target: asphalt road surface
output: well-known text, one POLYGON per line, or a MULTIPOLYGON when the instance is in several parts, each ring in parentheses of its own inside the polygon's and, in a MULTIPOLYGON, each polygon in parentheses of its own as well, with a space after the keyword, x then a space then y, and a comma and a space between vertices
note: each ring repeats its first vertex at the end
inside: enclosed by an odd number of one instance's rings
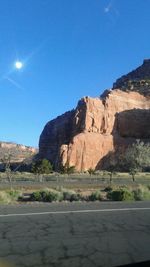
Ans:
POLYGON ((12 266, 21 267, 57 267, 95 267, 99 266, 110 267, 136 262, 150 260, 150 202, 117 203, 113 202, 99 202, 95 203, 61 203, 55 204, 31 204, 11 206, 0 206, 0 267, 12 266))

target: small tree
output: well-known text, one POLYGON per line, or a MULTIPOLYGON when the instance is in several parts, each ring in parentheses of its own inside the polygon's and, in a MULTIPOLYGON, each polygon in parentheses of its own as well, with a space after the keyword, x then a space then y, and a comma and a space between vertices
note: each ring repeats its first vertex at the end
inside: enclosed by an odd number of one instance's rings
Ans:
POLYGON ((137 140, 136 143, 133 144, 127 148, 124 154, 123 160, 123 164, 127 170, 128 170, 132 177, 133 183, 135 180, 135 176, 137 172, 141 171, 146 167, 150 166, 150 144, 144 144, 144 142, 140 142, 140 140, 137 140))
POLYGON ((75 171, 75 166, 69 166, 69 165, 67 162, 66 164, 61 166, 60 170, 62 174, 69 174, 67 175, 74 173, 75 171))
POLYGON ((4 169, 5 169, 6 176, 10 184, 11 191, 12 189, 12 177, 11 162, 12 154, 8 152, 9 153, 5 153, 3 157, 2 159, 1 157, 1 161, 4 165, 4 169))
POLYGON ((95 169, 90 168, 89 167, 88 172, 90 175, 91 176, 95 174, 95 169))
POLYGON ((108 172, 110 177, 110 184, 112 182, 113 176, 114 175, 116 174, 116 164, 115 163, 111 163, 108 168, 108 172))
POLYGON ((135 175, 138 173, 139 169, 133 168, 131 167, 129 170, 129 174, 130 174, 134 183, 135 180, 135 175))
POLYGON ((70 175, 68 174, 73 174, 75 171, 75 166, 69 166, 67 169, 67 174, 70 175))
POLYGON ((32 165, 32 169, 31 167, 33 174, 34 172, 37 176, 38 175, 40 181, 42 181, 42 175, 44 174, 48 174, 52 172, 53 170, 52 164, 46 159, 41 159, 43 160, 39 160, 35 162, 32 165))

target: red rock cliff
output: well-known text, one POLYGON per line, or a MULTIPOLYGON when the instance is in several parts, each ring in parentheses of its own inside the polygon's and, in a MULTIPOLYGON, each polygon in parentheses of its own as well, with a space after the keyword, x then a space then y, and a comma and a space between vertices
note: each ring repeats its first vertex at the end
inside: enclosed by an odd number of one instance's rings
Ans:
POLYGON ((39 146, 39 156, 47 158, 53 163, 57 170, 61 165, 67 163, 71 166, 75 166, 78 171, 82 171, 91 168, 95 168, 99 166, 102 159, 111 151, 115 151, 116 148, 126 143, 131 139, 137 138, 150 138, 149 134, 150 132, 150 122, 149 124, 150 115, 149 111, 150 107, 150 100, 148 96, 145 96, 137 92, 128 92, 116 89, 110 91, 103 99, 86 97, 80 100, 75 110, 66 113, 52 121, 48 122, 43 131, 40 137, 39 146), (142 125, 147 128, 147 137, 143 136, 143 132, 142 125), (146 113, 146 116, 140 115, 143 109, 146 113), (131 128, 132 126, 132 131, 129 132, 128 121, 131 128), (138 128, 138 136, 135 134, 138 128), (128 113, 123 113, 124 111, 128 111, 128 113), (139 120, 135 120, 138 116, 139 120), (131 121, 134 121, 133 125, 131 121), (140 123, 144 123, 140 125, 140 123))

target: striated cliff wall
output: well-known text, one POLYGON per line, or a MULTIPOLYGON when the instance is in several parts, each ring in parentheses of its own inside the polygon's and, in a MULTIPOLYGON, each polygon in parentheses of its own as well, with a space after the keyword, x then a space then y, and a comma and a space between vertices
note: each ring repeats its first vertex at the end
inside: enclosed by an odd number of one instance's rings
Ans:
POLYGON ((150 98, 137 92, 128 92, 116 89, 110 91, 102 98, 93 98, 85 97, 79 101, 76 109, 66 113, 47 123, 40 137, 39 146, 39 157, 49 159, 53 164, 56 169, 59 169, 61 165, 67 163, 71 166, 75 166, 78 171, 82 171, 91 168, 95 168, 99 167, 102 160, 110 151, 114 151, 119 147, 138 138, 150 138, 150 125, 149 121, 150 117, 149 111, 150 107, 150 98), (143 127, 146 127, 146 135, 145 137, 143 127))

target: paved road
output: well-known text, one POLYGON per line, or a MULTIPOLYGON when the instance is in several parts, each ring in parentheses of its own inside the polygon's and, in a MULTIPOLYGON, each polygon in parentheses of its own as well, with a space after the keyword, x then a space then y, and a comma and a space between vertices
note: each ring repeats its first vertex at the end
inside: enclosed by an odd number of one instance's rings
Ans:
POLYGON ((74 203, 52 204, 36 204, 12 206, 0 206, 0 267, 7 264, 2 265, 2 261, 9 264, 7 266, 26 267, 57 267, 95 267, 100 266, 109 267, 134 262, 150 260, 150 202, 122 203, 101 202, 97 203, 74 203))

